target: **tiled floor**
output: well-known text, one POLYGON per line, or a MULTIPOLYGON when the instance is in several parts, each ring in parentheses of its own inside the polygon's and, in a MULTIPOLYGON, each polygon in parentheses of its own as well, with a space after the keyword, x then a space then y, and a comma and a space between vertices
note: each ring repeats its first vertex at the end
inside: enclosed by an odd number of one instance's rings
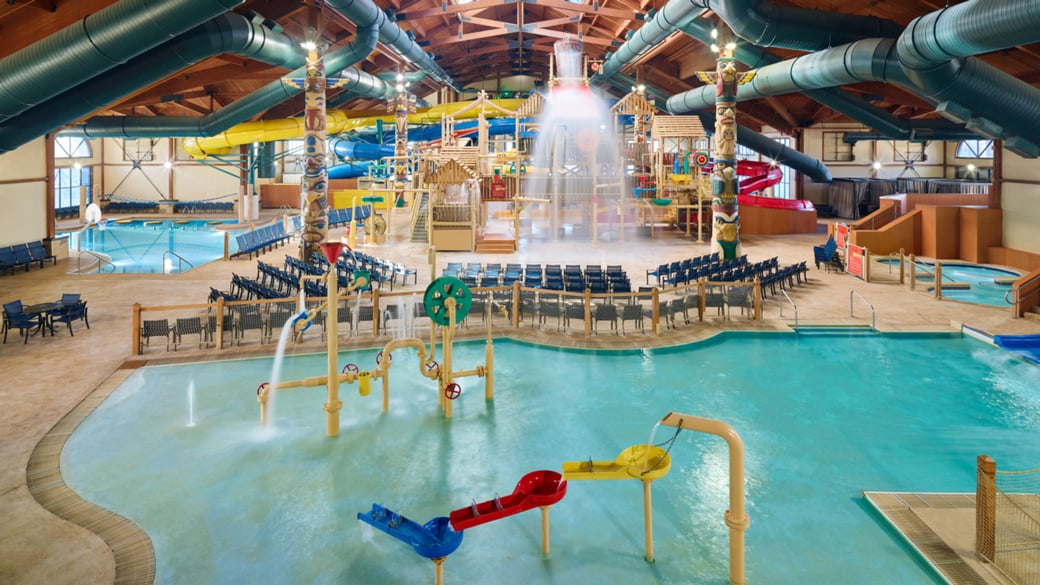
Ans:
MULTIPOLYGON (((56 299, 64 292, 79 292, 88 303, 91 330, 75 323, 75 337, 58 328, 54 337, 32 337, 26 345, 13 336, 0 349, 0 370, 8 382, 0 387, 0 569, 0 584, 110 584, 116 579, 111 549, 93 532, 58 518, 38 505, 26 487, 26 466, 35 447, 57 423, 121 367, 136 367, 130 361, 132 304, 164 305, 204 303, 210 286, 226 290, 232 272, 255 276, 255 261, 216 262, 179 275, 79 275, 66 273, 75 266, 75 259, 0 278, 0 299, 5 303, 20 297, 27 304, 56 299)), ((882 330, 951 330, 966 325, 990 334, 1040 333, 1040 322, 1010 318, 1009 311, 948 301, 940 302, 922 292, 912 292, 882 272, 883 282, 866 283, 848 275, 811 268, 809 282, 790 291, 801 323, 864 323, 870 320, 870 308, 850 291, 857 291, 876 308, 877 327, 882 330)), ((464 253, 437 253, 438 267, 450 261, 480 261, 600 264, 622 264, 636 285, 643 284, 645 272, 663 262, 708 253, 708 245, 685 239, 679 233, 664 231, 649 239, 621 242, 523 241, 519 253, 487 256, 464 253)), ((788 303, 780 320, 778 302, 773 298, 766 303, 763 322, 714 320, 654 335, 638 336, 555 334, 525 329, 517 334, 533 341, 576 346, 644 346, 684 343, 706 337, 724 329, 786 329, 793 320, 794 308, 788 303)), ((812 267, 812 245, 824 242, 825 234, 790 236, 744 236, 744 251, 753 261, 778 256, 782 265, 807 260, 812 267)), ((364 248, 368 253, 419 268, 418 291, 429 281, 427 246, 408 242, 396 232, 407 219, 400 213, 392 221, 389 242, 364 248)), ((143 359, 184 359, 185 353, 148 352, 143 359)), ((265 260, 280 265, 290 246, 267 253, 265 260)), ((259 350, 243 348, 221 352, 220 358, 259 350)), ((320 348, 312 344, 292 351, 314 351, 320 348)), ((373 340, 356 339, 351 343, 377 345, 373 340)), ((459 336, 484 334, 475 328, 459 336)), ((273 352, 273 344, 258 351, 273 352)), ((343 230, 333 230, 332 237, 338 237, 343 230)))

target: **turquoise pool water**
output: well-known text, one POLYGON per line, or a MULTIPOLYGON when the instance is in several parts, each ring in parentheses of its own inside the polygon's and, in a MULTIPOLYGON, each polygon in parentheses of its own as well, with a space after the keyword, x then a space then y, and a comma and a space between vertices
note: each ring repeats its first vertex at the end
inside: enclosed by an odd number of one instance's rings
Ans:
MULTIPOLYGON (((656 422, 670 411, 721 419, 736 428, 746 444, 748 583, 936 584, 941 582, 863 502, 862 490, 974 492, 975 456, 989 453, 1004 470, 1034 468, 1040 458, 1040 367, 966 336, 917 334, 828 336, 730 333, 697 345, 652 351, 584 352, 496 341, 495 400, 485 402, 482 381, 466 378, 451 421, 443 419, 431 382, 419 377, 415 351, 394 352, 389 414, 382 414, 378 387, 366 398, 345 387, 341 436, 325 438, 324 389, 285 390, 276 395, 270 428, 260 429, 255 387, 269 378, 271 359, 146 367, 135 371, 71 436, 62 455, 63 477, 79 495, 136 521, 151 536, 157 555, 157 583, 171 585, 264 583, 353 584, 431 583, 434 565, 408 547, 356 519, 376 502, 421 523, 476 502, 511 493, 521 476, 534 469, 561 469, 563 461, 610 460, 628 446, 646 443, 656 422)), ((570 481, 565 499, 551 509, 551 558, 541 558, 539 513, 533 511, 466 530, 462 544, 444 565, 445 583, 551 584, 727 584, 727 447, 719 437, 682 432, 671 449, 672 472, 653 484, 655 564, 643 562, 642 486, 638 481, 570 481)), ((282 380, 325 374, 324 354, 287 358, 282 380)), ((483 342, 457 345, 455 367, 468 369, 484 361, 483 342)), ((373 367, 377 350, 341 354, 340 362, 373 367)), ((653 442, 667 441, 674 429, 661 427, 653 442)))
MULTIPOLYGON (((943 263, 942 268, 943 283, 958 282, 970 283, 970 289, 942 289, 943 297, 970 303, 994 306, 1007 307, 1011 306, 1006 296, 1011 289, 1011 284, 999 284, 995 282, 995 278, 1018 277, 1020 273, 995 267, 967 264, 949 264, 943 263)), ((927 282, 934 280, 934 264, 920 263, 923 269, 927 271, 927 282)), ((881 263, 898 265, 898 260, 886 260, 881 263)), ((922 278, 920 270, 918 278, 922 278)))
MULTIPOLYGON (((188 270, 223 257, 224 247, 224 231, 215 229, 210 220, 135 220, 124 224, 111 222, 70 233, 70 248, 75 250, 92 251, 110 258, 114 267, 103 265, 101 272, 152 273, 171 273, 188 270), (179 262, 177 257, 165 252, 172 251, 184 258, 185 262, 179 262)), ((230 253, 237 252, 237 241, 230 237, 230 253)))

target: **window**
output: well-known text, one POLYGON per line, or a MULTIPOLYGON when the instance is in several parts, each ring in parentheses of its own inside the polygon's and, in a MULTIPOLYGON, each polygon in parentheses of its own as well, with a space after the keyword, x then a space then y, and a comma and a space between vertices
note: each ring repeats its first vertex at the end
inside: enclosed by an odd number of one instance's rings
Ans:
POLYGON ((75 207, 79 208, 80 196, 80 187, 86 187, 86 202, 90 203, 92 199, 92 186, 91 182, 92 168, 88 166, 80 168, 75 167, 55 168, 54 200, 56 209, 75 207))
POLYGON ((823 132, 823 161, 828 162, 846 162, 854 160, 853 145, 843 141, 843 132, 823 132))
POLYGON ((123 139, 123 160, 130 161, 150 161, 154 159, 154 150, 157 140, 155 139, 123 139))
POLYGON ((893 160, 900 161, 922 162, 927 160, 926 150, 927 142, 891 141, 893 148, 893 160))
POLYGON ((993 159, 993 140, 963 140, 958 143, 955 156, 958 158, 979 159, 993 159))
POLYGON ((92 158, 92 153, 89 142, 86 138, 73 136, 62 136, 60 135, 55 137, 55 155, 55 159, 83 158, 92 158))

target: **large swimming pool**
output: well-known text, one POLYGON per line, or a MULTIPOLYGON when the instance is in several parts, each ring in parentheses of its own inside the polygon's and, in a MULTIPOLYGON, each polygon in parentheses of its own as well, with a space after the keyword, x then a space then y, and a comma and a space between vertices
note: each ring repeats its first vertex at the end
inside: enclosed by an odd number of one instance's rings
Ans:
MULTIPOLYGON (((151 535, 157 557, 157 583, 171 585, 263 583, 352 584, 430 583, 434 566, 408 547, 356 519, 376 502, 421 523, 469 504, 509 494, 521 476, 534 469, 560 470, 564 461, 611 460, 628 446, 646 443, 655 423, 671 410, 731 423, 746 443, 748 583, 936 584, 942 581, 865 505, 862 490, 974 492, 976 455, 989 453, 1003 469, 1032 469, 1040 458, 1040 368, 980 341, 958 335, 833 335, 726 333, 706 342, 675 349, 579 352, 499 340, 495 345, 495 399, 487 403, 481 382, 468 377, 449 421, 438 408, 433 383, 418 376, 415 351, 394 351, 389 414, 382 414, 378 389, 366 398, 345 387, 341 436, 325 438, 324 389, 285 390, 276 395, 270 428, 260 429, 256 387, 269 378, 271 359, 146 367, 135 371, 70 437, 61 458, 66 482, 83 497, 132 519, 151 535)), ((551 557, 540 555, 540 515, 533 511, 466 530, 462 545, 444 564, 445 583, 549 584, 727 584, 727 445, 718 437, 682 432, 671 449, 672 471, 653 485, 655 564, 643 561, 642 485, 636 481, 570 481, 565 499, 551 509, 551 557)), ((324 354, 287 358, 282 380, 325 374, 324 354)), ((467 369, 483 362, 484 343, 463 343, 456 346, 455 367, 467 369)), ((372 368, 377 350, 343 353, 340 360, 372 368)), ((673 429, 661 427, 654 441, 667 441, 673 429)))
MULTIPOLYGON (((143 220, 115 221, 109 220, 101 224, 70 233, 70 249, 97 253, 112 264, 100 263, 99 272, 154 273, 174 273, 188 270, 223 257, 225 230, 213 229, 218 225, 228 225, 236 222, 215 220, 143 220)), ((230 237, 230 254, 237 251, 236 238, 230 237)), ((86 258, 84 265, 92 263, 86 258)))

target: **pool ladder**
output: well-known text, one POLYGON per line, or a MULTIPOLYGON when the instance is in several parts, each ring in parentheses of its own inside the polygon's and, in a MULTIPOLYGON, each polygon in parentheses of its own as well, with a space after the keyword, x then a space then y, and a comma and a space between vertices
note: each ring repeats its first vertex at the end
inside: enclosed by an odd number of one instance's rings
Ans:
POLYGON ((850 301, 850 318, 854 318, 854 298, 858 296, 861 299, 871 308, 871 330, 876 332, 876 312, 874 306, 862 294, 855 290, 851 290, 849 295, 850 301))
POLYGON ((195 268, 193 264, 182 256, 171 250, 168 250, 163 253, 162 264, 164 274, 168 273, 166 269, 168 256, 172 255, 178 259, 177 268, 177 273, 183 272, 183 265, 186 264, 191 268, 195 268))

